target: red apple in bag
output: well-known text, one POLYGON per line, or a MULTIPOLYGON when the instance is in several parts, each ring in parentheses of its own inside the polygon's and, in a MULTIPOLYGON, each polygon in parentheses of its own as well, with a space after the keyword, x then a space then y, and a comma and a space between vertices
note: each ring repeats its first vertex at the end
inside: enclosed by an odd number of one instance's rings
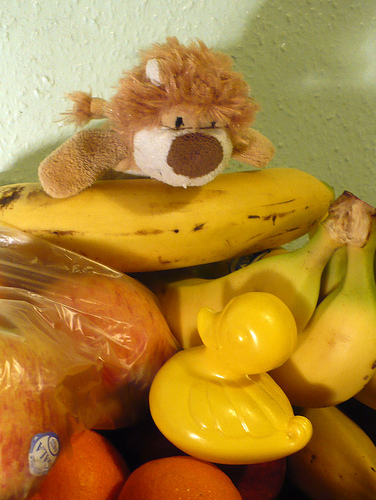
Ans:
POLYGON ((11 287, 0 287, 0 500, 21 500, 36 487, 44 474, 76 426, 93 423, 112 426, 137 419, 143 406, 147 405, 148 388, 155 373, 164 361, 176 351, 176 344, 150 292, 137 282, 127 277, 116 280, 101 275, 79 274, 74 279, 55 282, 45 294, 51 298, 11 287), (52 296, 61 301, 51 301, 52 296))
POLYGON ((87 428, 111 429, 133 424, 148 408, 148 394, 151 382, 162 364, 177 351, 177 344, 157 304, 154 294, 145 286, 128 275, 120 274, 112 276, 93 272, 80 272, 62 277, 46 286, 43 295, 55 301, 60 317, 56 325, 61 332, 69 336, 75 341, 84 339, 90 345, 99 346, 98 356, 103 364, 102 381, 89 394, 86 388, 81 392, 76 388, 76 401, 79 405, 78 413, 87 428))
POLYGON ((73 414, 81 420, 87 428, 112 429, 135 423, 148 407, 148 392, 153 377, 162 365, 177 349, 177 344, 157 304, 156 298, 148 288, 131 277, 40 239, 11 228, 2 228, 3 238, 0 242, 0 283, 8 290, 16 290, 19 296, 23 293, 22 299, 40 308, 41 321, 53 326, 58 338, 68 338, 73 350, 79 346, 83 355, 89 355, 97 361, 98 369, 77 376, 67 376, 63 384, 71 398, 67 403, 73 414))

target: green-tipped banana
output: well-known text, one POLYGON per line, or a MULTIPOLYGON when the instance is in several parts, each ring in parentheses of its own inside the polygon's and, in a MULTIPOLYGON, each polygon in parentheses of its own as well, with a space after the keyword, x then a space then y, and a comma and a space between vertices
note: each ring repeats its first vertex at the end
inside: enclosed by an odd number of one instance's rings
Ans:
POLYGON ((320 302, 307 326, 298 336, 297 348, 287 362, 270 373, 286 393, 293 405, 305 407, 318 407, 338 404, 352 397, 360 391, 373 374, 376 366, 376 287, 373 270, 373 262, 376 245, 376 230, 375 209, 358 199, 354 203, 352 211, 357 223, 366 243, 362 247, 362 237, 357 241, 350 237, 347 246, 347 261, 346 274, 342 284, 336 288, 320 302))
POLYGON ((300 248, 290 252, 280 253, 252 263, 248 266, 220 278, 211 280, 199 279, 188 279, 171 282, 159 282, 150 285, 159 298, 163 312, 173 333, 184 348, 199 345, 201 341, 198 334, 195 319, 201 307, 207 307, 216 311, 222 310, 227 303, 235 296, 245 292, 258 291, 271 293, 277 296, 290 308, 296 320, 298 331, 302 330, 308 322, 316 307, 319 294, 321 275, 324 268, 329 259, 338 248, 344 244, 343 225, 343 215, 339 215, 338 203, 330 211, 328 217, 321 222, 315 235, 300 248))
POLYGON ((376 447, 364 431, 348 417, 340 411, 336 406, 324 408, 306 409, 301 413, 311 421, 313 428, 313 434, 311 439, 304 449, 287 458, 287 474, 292 483, 312 500, 371 500, 376 498, 376 447))

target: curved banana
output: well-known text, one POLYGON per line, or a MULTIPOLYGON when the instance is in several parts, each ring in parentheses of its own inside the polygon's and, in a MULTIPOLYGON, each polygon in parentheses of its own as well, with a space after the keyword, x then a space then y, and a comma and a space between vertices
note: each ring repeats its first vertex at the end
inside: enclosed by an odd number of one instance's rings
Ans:
MULTIPOLYGON (((376 221, 372 221, 376 213, 376 210, 370 207, 371 212, 363 217, 369 220, 368 229, 361 215, 358 221, 359 227, 363 225, 362 231, 368 240, 362 247, 347 242, 347 266, 344 281, 320 302, 307 326, 298 336, 297 347, 285 364, 270 373, 285 392, 294 406, 317 407, 334 405, 346 401, 360 391, 373 374, 376 367, 376 286, 373 270, 373 262, 376 246, 376 221), (373 228, 369 236, 369 227, 373 228)), ((357 244, 361 245, 361 237, 357 244)))
POLYGON ((310 498, 314 500, 370 500, 376 498, 376 447, 366 433, 353 421, 336 407, 332 406, 325 408, 305 409, 301 413, 312 422, 313 430, 312 438, 302 450, 287 458, 287 475, 291 482, 300 490, 310 498))
POLYGON ((19 184, 0 187, 0 224, 12 226, 79 253, 124 272, 135 272, 177 268, 229 259, 236 256, 282 245, 303 235, 312 228, 326 212, 333 198, 332 191, 323 183, 311 175, 297 169, 273 168, 268 170, 230 173, 220 175, 204 186, 187 188, 173 187, 151 179, 132 179, 102 180, 77 195, 64 199, 55 199, 45 194, 39 183, 19 184))
POLYGON ((201 307, 207 307, 217 311, 222 310, 229 300, 235 296, 245 292, 256 291, 272 293, 282 300, 290 309, 293 314, 297 324, 298 331, 302 330, 308 322, 316 308, 320 287, 321 274, 326 264, 337 248, 344 244, 344 236, 342 232, 342 219, 338 214, 338 209, 329 210, 329 216, 321 222, 313 237, 306 242, 301 248, 288 252, 277 252, 270 257, 253 262, 249 265, 217 279, 209 280, 197 278, 179 280, 174 282, 157 282, 148 284, 152 289, 159 299, 163 313, 173 333, 184 348, 199 345, 201 341, 198 333, 195 319, 201 307))

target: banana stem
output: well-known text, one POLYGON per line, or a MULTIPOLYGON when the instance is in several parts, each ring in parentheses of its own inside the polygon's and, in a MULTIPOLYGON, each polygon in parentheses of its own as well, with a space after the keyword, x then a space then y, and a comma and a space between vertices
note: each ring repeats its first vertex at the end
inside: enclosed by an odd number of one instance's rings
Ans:
POLYGON ((348 287, 353 290, 358 290, 361 295, 367 294, 369 290, 373 290, 374 295, 376 298, 376 286, 374 272, 374 261, 376 249, 376 217, 372 218, 369 236, 364 246, 360 247, 356 245, 349 244, 346 246, 347 250, 347 269, 345 278, 344 287, 348 287))
POLYGON ((321 223, 327 228, 333 239, 337 239, 348 245, 362 247, 366 244, 371 232, 373 218, 376 216, 376 208, 368 204, 348 191, 344 191, 342 195, 338 197, 336 201, 329 206, 328 218, 321 223))

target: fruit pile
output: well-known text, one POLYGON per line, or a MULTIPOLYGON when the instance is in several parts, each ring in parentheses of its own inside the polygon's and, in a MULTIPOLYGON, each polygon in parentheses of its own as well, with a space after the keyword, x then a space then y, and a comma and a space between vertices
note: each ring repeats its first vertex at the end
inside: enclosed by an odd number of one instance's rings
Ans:
POLYGON ((374 429, 376 402, 376 285, 375 281, 376 209, 347 191, 335 200, 332 190, 312 176, 296 169, 274 169, 221 175, 201 188, 173 188, 149 179, 101 181, 76 196, 60 200, 48 197, 36 183, 0 187, 0 301, 2 305, 0 320, 0 500, 96 499, 105 500, 202 498, 213 499, 266 500, 290 498, 333 499, 376 498, 376 435, 374 429), (38 446, 52 449, 59 437, 62 448, 51 468, 41 471, 42 453, 35 464, 29 455, 39 433, 47 433, 49 441, 40 440, 38 446), (299 434, 299 446, 281 447, 281 432, 290 446, 299 434), (234 450, 225 443, 239 443, 234 450))

